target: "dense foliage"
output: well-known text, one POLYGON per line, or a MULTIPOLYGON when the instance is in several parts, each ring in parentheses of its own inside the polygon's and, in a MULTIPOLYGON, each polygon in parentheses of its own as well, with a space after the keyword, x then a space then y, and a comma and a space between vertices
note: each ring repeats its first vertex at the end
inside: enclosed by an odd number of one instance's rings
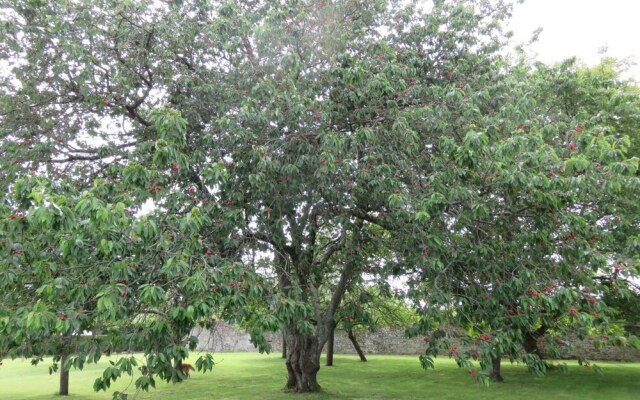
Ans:
MULTIPOLYGON (((430 345, 434 352, 443 345, 462 365, 471 366, 468 360, 479 359, 484 370, 493 364, 491 375, 500 380, 500 357, 524 358, 534 372, 544 373, 545 364, 540 362, 540 347, 557 356, 577 337, 609 332, 611 312, 602 300, 603 294, 626 289, 623 279, 638 273, 638 159, 626 157, 631 143, 629 135, 637 139, 638 96, 604 72, 580 70, 570 61, 554 69, 537 64, 535 71, 524 64, 514 68, 497 119, 508 126, 506 131, 491 126, 489 121, 477 125, 491 127, 481 134, 468 133, 461 145, 446 139, 449 164, 456 174, 441 174, 435 182, 442 197, 440 225, 451 232, 438 247, 426 249, 425 259, 413 279, 414 297, 419 303, 427 299, 423 329, 432 330, 430 345), (444 303, 450 305, 445 312, 433 306, 444 303), (456 346, 467 344, 464 355, 456 346), (460 325, 468 330, 467 334, 458 333, 460 325)), ((429 366, 431 359, 425 356, 422 363, 429 366)))

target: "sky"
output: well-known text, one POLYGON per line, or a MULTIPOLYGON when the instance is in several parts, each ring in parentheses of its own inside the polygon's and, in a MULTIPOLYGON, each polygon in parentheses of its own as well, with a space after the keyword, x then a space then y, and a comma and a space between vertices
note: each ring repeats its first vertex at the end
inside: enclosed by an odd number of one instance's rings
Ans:
MULTIPOLYGON (((596 65, 601 58, 600 49, 606 46, 608 50, 606 55, 618 58, 631 58, 640 63, 640 1, 636 0, 526 0, 524 4, 517 5, 509 26, 514 33, 514 42, 526 42, 530 37, 532 32, 539 27, 544 28, 538 40, 531 49, 536 53, 539 60, 549 63, 557 62, 575 55, 587 65, 596 65)), ((626 76, 640 81, 640 66, 634 64, 626 76)))

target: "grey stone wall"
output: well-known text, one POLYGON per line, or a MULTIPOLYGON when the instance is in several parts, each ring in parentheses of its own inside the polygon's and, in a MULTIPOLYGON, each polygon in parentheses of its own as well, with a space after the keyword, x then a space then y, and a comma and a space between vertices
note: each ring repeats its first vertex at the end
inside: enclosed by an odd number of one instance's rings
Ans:
POLYGON ((233 326, 228 325, 226 322, 215 322, 214 329, 209 330, 202 328, 196 328, 192 331, 192 335, 198 336, 198 345, 197 350, 201 351, 222 352, 249 352, 256 351, 255 347, 251 344, 249 334, 242 330, 233 326))
MULTIPOLYGON (((379 354, 418 355, 424 353, 425 345, 422 338, 406 338, 403 329, 381 328, 374 332, 362 331, 356 333, 356 337, 365 355, 379 354)), ((199 338, 198 351, 226 352, 252 352, 257 350, 250 342, 248 334, 242 330, 222 322, 217 322, 213 330, 196 329, 191 333, 199 338)), ((579 355, 586 355, 588 359, 594 360, 627 361, 640 361, 640 350, 627 347, 611 347, 596 349, 591 339, 574 344, 574 350, 564 354, 563 358, 575 358, 579 355)), ((354 349, 345 332, 337 330, 335 335, 334 350, 336 354, 356 354, 354 349)), ((282 337, 280 333, 275 333, 267 336, 267 340, 271 343, 273 352, 282 352, 282 337)))
POLYGON ((640 350, 629 347, 615 346, 611 346, 600 348, 596 348, 593 343, 594 339, 592 338, 588 338, 586 339, 573 341, 573 350, 562 353, 562 358, 567 359, 576 359, 581 356, 590 360, 611 361, 631 361, 636 362, 640 361, 640 350))
MULTIPOLYGON (((356 337, 365 354, 421 354, 424 350, 424 341, 420 338, 406 338, 402 329, 381 328, 375 332, 357 332, 356 337)), ((250 352, 258 350, 250 343, 250 335, 242 330, 219 320, 211 331, 201 328, 195 328, 192 334, 198 337, 199 342, 197 350, 202 351, 225 352, 250 352)), ((336 330, 334 348, 335 354, 357 354, 345 331, 336 330)), ((267 335, 267 341, 271 344, 273 353, 282 351, 282 337, 280 333, 267 335)))

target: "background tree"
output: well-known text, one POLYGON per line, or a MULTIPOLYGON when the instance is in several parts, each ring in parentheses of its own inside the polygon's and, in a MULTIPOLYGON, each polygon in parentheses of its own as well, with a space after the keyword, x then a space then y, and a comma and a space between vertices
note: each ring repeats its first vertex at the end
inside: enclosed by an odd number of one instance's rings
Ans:
MULTIPOLYGON (((366 357, 357 340, 356 333, 366 330, 372 332, 380 328, 399 328, 406 329, 412 326, 417 320, 417 316, 409 306, 396 298, 390 293, 386 293, 375 286, 366 285, 353 287, 348 290, 335 316, 335 329, 345 331, 361 361, 366 362, 366 357)), ((331 336, 327 342, 326 353, 326 366, 333 365, 333 340, 331 336)))

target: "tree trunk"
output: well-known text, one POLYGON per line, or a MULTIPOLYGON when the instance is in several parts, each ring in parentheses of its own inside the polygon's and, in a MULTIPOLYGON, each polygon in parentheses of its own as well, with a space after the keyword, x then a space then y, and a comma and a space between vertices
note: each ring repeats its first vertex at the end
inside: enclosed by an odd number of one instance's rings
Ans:
POLYGON ((352 329, 348 329, 348 337, 352 343, 359 357, 361 362, 366 362, 367 360, 365 355, 358 343, 352 329))
POLYGON ((286 338, 284 330, 282 332, 281 342, 282 340, 282 358, 285 359, 287 358, 287 353, 286 338))
POLYGON ((534 354, 538 356, 543 361, 543 355, 541 350, 538 346, 538 339, 545 335, 548 330, 548 326, 544 325, 532 332, 526 332, 524 336, 523 348, 527 354, 534 354))
POLYGON ((174 383, 176 383, 180 381, 179 378, 179 371, 183 370, 182 369, 182 361, 180 360, 176 360, 174 364, 171 381, 174 383))
POLYGON ((60 365, 59 388, 59 395, 64 396, 69 395, 69 370, 65 369, 65 363, 67 359, 67 355, 63 353, 61 356, 60 365))
POLYGON ((320 357, 323 344, 314 333, 302 333, 297 330, 294 325, 290 325, 285 328, 285 333, 287 352, 287 358, 286 365, 288 373, 288 379, 286 388, 298 393, 315 392, 319 392, 321 388, 317 381, 317 374, 320 368, 320 357))
POLYGON ((542 360, 543 358, 542 353, 538 347, 538 337, 534 334, 527 332, 524 337, 523 346, 524 349, 527 354, 534 354, 538 356, 542 360))
POLYGON ((335 331, 336 325, 335 321, 332 321, 329 333, 327 345, 326 366, 333 366, 334 345, 335 331))
POLYGON ((491 371, 489 375, 492 380, 496 382, 503 382, 504 380, 501 374, 501 357, 497 357, 493 359, 492 360, 492 367, 491 371))

